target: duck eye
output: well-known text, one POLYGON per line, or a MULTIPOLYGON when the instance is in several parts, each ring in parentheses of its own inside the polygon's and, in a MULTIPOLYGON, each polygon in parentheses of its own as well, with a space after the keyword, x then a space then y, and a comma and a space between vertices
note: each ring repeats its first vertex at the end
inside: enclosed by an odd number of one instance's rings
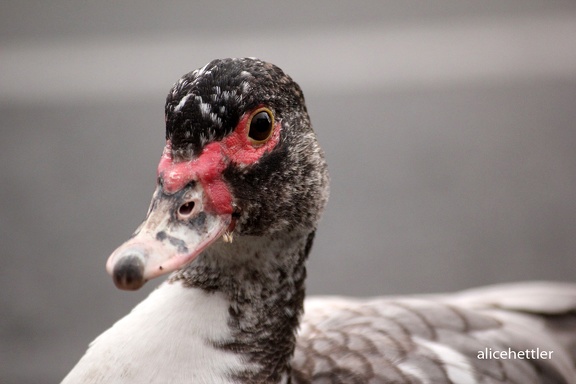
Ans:
POLYGON ((274 118, 273 114, 269 109, 265 108, 261 108, 253 112, 249 120, 249 126, 248 137, 252 140, 253 144, 260 144, 268 140, 271 136, 273 130, 274 124, 274 118))

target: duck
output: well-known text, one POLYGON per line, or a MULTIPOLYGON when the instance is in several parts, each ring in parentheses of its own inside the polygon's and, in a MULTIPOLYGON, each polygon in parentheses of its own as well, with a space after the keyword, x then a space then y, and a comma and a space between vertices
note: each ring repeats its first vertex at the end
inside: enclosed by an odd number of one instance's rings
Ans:
POLYGON ((501 284, 451 293, 365 298, 333 297, 305 297, 306 261, 311 251, 316 229, 329 196, 329 177, 325 157, 312 128, 301 87, 278 67, 256 58, 217 59, 181 77, 168 92, 165 105, 166 143, 158 165, 155 191, 145 219, 130 238, 110 255, 105 267, 118 289, 137 290, 153 278, 168 276, 146 299, 94 340, 61 384, 132 383, 189 383, 212 384, 237 383, 355 383, 467 383, 576 383, 576 284, 559 282, 530 282, 501 284))

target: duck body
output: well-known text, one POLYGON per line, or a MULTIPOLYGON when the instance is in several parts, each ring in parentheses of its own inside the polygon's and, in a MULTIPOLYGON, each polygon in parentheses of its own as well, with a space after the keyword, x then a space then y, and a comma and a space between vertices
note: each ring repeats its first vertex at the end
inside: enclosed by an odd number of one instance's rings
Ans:
MULTIPOLYGON (((209 293, 201 289, 186 287, 182 281, 164 283, 130 313, 92 343, 86 354, 63 383, 220 383, 258 382, 303 383, 575 383, 574 358, 570 351, 576 341, 572 332, 576 321, 573 309, 576 299, 576 288, 572 285, 557 283, 528 283, 498 286, 447 295, 379 298, 362 300, 336 297, 313 298, 306 300, 304 317, 296 341, 294 357, 290 359, 290 367, 277 377, 266 377, 258 363, 251 365, 244 354, 226 346, 234 345, 233 317, 229 313, 230 302, 219 293, 209 293), (248 372, 261 372, 260 382, 240 378, 248 372), (535 303, 541 301, 540 313, 535 312, 535 303)), ((269 349, 283 351, 271 335, 269 349)))
POLYGON ((158 169, 158 180, 147 217, 131 238, 110 256, 106 268, 120 289, 138 289, 148 280, 170 272, 169 278, 128 314, 90 344, 88 350, 62 383, 439 383, 576 383, 573 352, 576 341, 576 285, 553 283, 529 283, 488 288, 447 295, 434 295, 363 300, 339 298, 315 298, 305 301, 305 263, 311 249, 317 224, 328 197, 328 175, 323 153, 312 130, 301 89, 278 68, 256 59, 217 59, 179 79, 168 95, 166 105, 166 144, 158 169), (517 353, 514 359, 501 359, 501 351, 517 353), (539 358, 531 358, 535 349, 539 358))

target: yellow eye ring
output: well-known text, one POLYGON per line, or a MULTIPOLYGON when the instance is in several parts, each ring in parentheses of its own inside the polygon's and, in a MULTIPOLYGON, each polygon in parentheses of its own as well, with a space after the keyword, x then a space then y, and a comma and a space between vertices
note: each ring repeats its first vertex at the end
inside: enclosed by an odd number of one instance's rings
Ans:
POLYGON ((274 115, 272 111, 265 107, 261 107, 252 112, 247 121, 248 132, 247 133, 248 137, 253 145, 259 145, 264 143, 269 140, 272 135, 274 128, 274 115))

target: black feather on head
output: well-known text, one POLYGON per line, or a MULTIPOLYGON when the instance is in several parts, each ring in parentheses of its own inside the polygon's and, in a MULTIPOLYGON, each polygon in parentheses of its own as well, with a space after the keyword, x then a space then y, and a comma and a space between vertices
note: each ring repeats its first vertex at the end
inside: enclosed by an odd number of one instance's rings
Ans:
POLYGON ((307 112, 302 91, 298 85, 279 68, 272 64, 251 58, 214 60, 202 67, 183 76, 173 87, 167 97, 165 109, 166 125, 166 139, 170 140, 173 159, 189 160, 199 156, 205 146, 212 142, 222 140, 234 131, 243 116, 261 105, 273 111, 276 121, 281 123, 280 140, 274 149, 264 154, 257 162, 246 167, 231 163, 224 172, 224 177, 233 193, 236 205, 241 213, 236 232, 256 235, 294 228, 314 228, 327 199, 328 191, 328 178, 323 153, 317 143, 307 112))
POLYGON ((303 112, 293 109, 299 106, 306 113, 303 95, 298 85, 291 80, 281 69, 269 63, 250 58, 232 59, 216 59, 204 66, 185 75, 175 84, 167 96, 165 108, 166 128, 166 138, 171 140, 174 154, 178 156, 193 156, 201 151, 204 145, 215 140, 219 141, 232 132, 243 114, 261 104, 266 104, 275 110, 277 119, 281 119, 283 111, 291 107, 290 113, 303 112))

